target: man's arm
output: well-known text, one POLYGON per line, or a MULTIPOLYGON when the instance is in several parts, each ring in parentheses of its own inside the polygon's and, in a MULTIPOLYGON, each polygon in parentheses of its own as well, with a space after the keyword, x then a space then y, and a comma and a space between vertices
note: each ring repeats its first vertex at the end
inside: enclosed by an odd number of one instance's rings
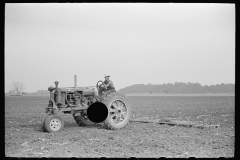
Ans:
POLYGON ((107 84, 104 84, 105 88, 106 88, 111 85, 113 87, 114 87, 113 84, 114 83, 110 80, 107 84))
POLYGON ((109 81, 107 84, 103 83, 103 84, 106 89, 109 85, 109 81))
POLYGON ((104 84, 104 86, 106 89, 109 85, 110 84, 104 84))
POLYGON ((108 86, 112 86, 110 87, 114 88, 113 82, 110 80, 108 84, 108 86))

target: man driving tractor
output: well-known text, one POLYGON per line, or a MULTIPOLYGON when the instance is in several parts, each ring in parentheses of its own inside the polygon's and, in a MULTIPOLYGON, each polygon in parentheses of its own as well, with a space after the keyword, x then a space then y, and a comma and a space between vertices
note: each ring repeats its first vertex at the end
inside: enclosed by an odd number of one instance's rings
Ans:
POLYGON ((108 78, 111 76, 105 74, 104 76, 105 80, 103 84, 106 89, 106 91, 114 90, 115 88, 112 81, 108 78))
POLYGON ((111 92, 116 92, 115 88, 112 81, 109 79, 110 76, 106 74, 104 76, 105 80, 102 85, 101 91, 102 89, 103 92, 102 97, 104 97, 108 94, 113 93, 111 92))

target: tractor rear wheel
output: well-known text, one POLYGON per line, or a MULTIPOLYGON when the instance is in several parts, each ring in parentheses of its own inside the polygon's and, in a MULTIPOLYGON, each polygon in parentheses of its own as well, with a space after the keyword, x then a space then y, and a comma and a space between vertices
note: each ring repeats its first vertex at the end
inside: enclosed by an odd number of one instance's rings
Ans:
POLYGON ((131 112, 131 108, 130 104, 128 100, 123 94, 116 92, 115 92, 108 95, 107 96, 103 101, 103 103, 107 106, 108 110, 108 116, 104 122, 104 126, 109 129, 119 129, 125 127, 128 123, 130 118, 131 112))
POLYGON ((94 122, 90 121, 87 115, 88 114, 83 112, 85 111, 83 111, 79 113, 76 113, 73 115, 74 119, 79 126, 90 126, 96 124, 94 122))
POLYGON ((50 115, 46 118, 45 123, 45 129, 46 131, 51 133, 52 132, 59 132, 63 130, 64 126, 64 121, 61 116, 54 114, 55 115, 50 115))

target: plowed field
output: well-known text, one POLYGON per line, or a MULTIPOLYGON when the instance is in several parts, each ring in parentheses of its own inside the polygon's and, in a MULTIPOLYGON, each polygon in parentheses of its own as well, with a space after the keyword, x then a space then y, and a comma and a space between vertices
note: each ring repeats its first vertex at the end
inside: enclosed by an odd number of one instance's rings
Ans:
POLYGON ((214 128, 199 128, 179 126, 173 126, 162 124, 131 122, 124 128, 117 131, 102 129, 101 124, 89 127, 79 127, 75 122, 72 116, 69 114, 62 115, 65 121, 65 127, 63 131, 58 133, 45 133, 40 130, 41 119, 45 114, 44 112, 48 102, 49 97, 35 96, 23 96, 19 97, 5 97, 5 155, 8 157, 105 157, 109 158, 114 157, 151 157, 155 158, 162 157, 177 157, 181 158, 190 157, 233 157, 235 148, 235 96, 201 96, 188 97, 186 96, 171 96, 133 97, 129 96, 128 98, 132 106, 132 120, 137 119, 162 119, 166 118, 175 120, 194 121, 200 122, 206 124, 220 124, 220 127, 214 128))

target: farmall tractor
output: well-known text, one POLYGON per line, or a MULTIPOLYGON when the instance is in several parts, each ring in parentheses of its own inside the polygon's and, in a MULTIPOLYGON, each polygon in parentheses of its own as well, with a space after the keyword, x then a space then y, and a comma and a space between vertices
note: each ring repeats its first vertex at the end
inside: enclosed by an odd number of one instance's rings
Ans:
POLYGON ((101 80, 97 82, 96 86, 82 87, 77 87, 77 78, 75 74, 74 79, 74 87, 67 87, 59 88, 58 85, 59 82, 55 81, 55 87, 49 87, 48 89, 50 92, 50 98, 48 106, 45 109, 46 114, 43 118, 41 123, 41 127, 42 131, 51 132, 58 132, 63 130, 64 126, 64 121, 61 115, 63 114, 71 114, 76 122, 80 126, 86 126, 93 125, 98 123, 102 123, 104 128, 109 129, 119 129, 124 127, 128 124, 131 112, 130 104, 127 98, 122 94, 114 90, 107 94, 104 94, 104 86, 101 80))

